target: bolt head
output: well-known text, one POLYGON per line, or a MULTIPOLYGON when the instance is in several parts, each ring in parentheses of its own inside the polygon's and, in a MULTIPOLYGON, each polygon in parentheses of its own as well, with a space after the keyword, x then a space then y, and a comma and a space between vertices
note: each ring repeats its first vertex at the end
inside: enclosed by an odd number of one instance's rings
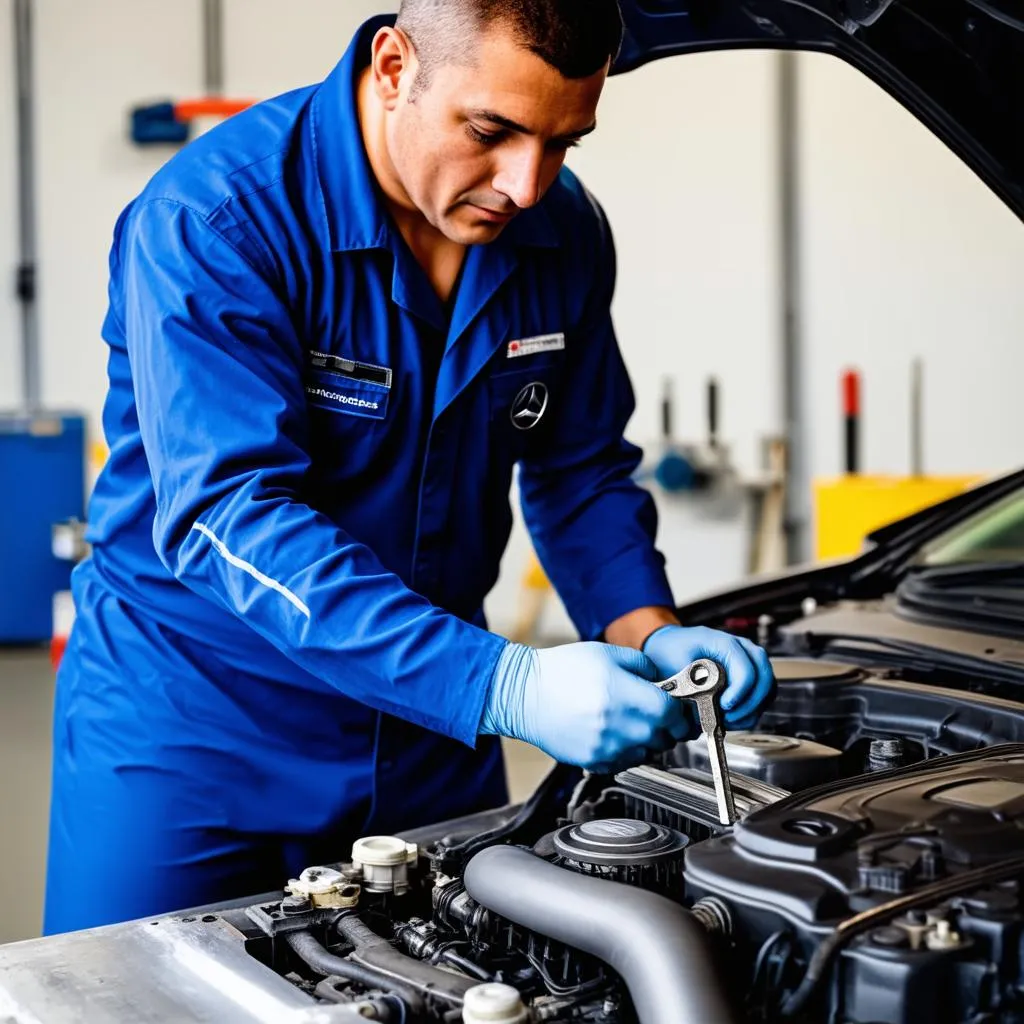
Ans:
POLYGON ((897 948, 906 947, 909 943, 909 938, 906 932, 899 928, 890 926, 874 929, 871 933, 871 941, 877 945, 889 948, 897 948))

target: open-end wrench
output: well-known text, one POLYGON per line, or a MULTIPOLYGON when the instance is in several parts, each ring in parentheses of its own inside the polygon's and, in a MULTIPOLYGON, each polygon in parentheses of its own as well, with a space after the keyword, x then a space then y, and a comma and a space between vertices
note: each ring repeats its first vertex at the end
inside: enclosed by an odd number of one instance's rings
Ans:
POLYGON ((709 758, 718 804, 719 818, 722 824, 731 825, 737 818, 724 747, 724 729, 716 697, 725 688, 727 681, 723 669, 711 659, 700 659, 690 664, 677 674, 656 684, 664 691, 676 698, 692 700, 696 705, 699 723, 707 741, 709 758))

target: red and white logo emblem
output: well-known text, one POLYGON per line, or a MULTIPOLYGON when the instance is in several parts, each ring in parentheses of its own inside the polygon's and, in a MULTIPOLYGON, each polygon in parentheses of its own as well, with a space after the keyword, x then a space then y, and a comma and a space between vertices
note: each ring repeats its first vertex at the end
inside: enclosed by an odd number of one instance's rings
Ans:
POLYGON ((564 350, 565 346, 565 336, 562 332, 514 340, 509 343, 507 349, 507 359, 515 358, 538 354, 544 352, 564 350))

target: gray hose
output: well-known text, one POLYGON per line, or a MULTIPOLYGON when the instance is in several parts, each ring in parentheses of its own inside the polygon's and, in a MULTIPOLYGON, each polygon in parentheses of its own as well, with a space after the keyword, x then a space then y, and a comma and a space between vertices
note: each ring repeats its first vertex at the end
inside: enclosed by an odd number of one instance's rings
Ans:
POLYGON ((463 878, 467 892, 476 902, 504 918, 602 959, 621 975, 628 988, 641 1024, 736 1024, 739 1019, 720 987, 704 931, 691 913, 664 897, 622 884, 586 876, 555 866, 518 847, 502 846, 485 849, 470 860, 463 878))
POLYGON ((375 971, 392 977, 396 982, 415 989, 421 996, 432 997, 456 1006, 461 1006, 466 991, 479 983, 476 979, 463 977, 414 959, 394 947, 389 940, 378 935, 355 915, 341 917, 336 926, 338 933, 354 946, 353 959, 375 971))
POLYGON ((285 941, 301 960, 316 973, 325 976, 336 976, 361 985, 366 988, 393 992, 409 1005, 411 1010, 422 1011, 422 1001, 418 992, 413 987, 403 984, 384 972, 332 954, 311 933, 299 931, 285 934, 285 941))
POLYGON ((494 982, 494 976, 475 963, 452 950, 445 950, 432 962, 445 964, 481 982, 494 982))

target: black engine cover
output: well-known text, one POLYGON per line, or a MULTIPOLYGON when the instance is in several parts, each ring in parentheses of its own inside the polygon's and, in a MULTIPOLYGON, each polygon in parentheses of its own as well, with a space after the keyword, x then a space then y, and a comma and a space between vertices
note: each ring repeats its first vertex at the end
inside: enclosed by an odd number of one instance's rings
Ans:
POLYGON ((755 965, 754 1002, 762 1019, 776 1020, 786 992, 795 991, 815 954, 829 949, 828 970, 800 1021, 843 1021, 847 1024, 959 1024, 984 1020, 1019 1023, 1024 1006, 1024 914, 1021 907, 1024 846, 1024 744, 1009 744, 824 785, 780 801, 749 816, 729 834, 687 848, 684 858, 688 900, 714 895, 725 903, 732 919, 735 963, 767 964, 780 948, 787 950, 773 982, 755 965), (984 887, 967 872, 1005 864, 1010 873, 999 885, 984 887), (954 894, 938 904, 924 887, 948 879, 954 894), (851 921, 857 914, 885 905, 878 918, 851 921), (849 935, 836 944, 837 929, 846 922, 849 935), (912 902, 919 889, 925 902, 912 902), (963 874, 963 890, 954 883, 963 874))
POLYGON ((697 895, 716 894, 735 908, 768 909, 801 929, 829 931, 848 917, 943 877, 1024 854, 1024 744, 1010 744, 820 786, 759 810, 735 827, 732 833, 688 848, 685 857, 686 886, 697 895))

